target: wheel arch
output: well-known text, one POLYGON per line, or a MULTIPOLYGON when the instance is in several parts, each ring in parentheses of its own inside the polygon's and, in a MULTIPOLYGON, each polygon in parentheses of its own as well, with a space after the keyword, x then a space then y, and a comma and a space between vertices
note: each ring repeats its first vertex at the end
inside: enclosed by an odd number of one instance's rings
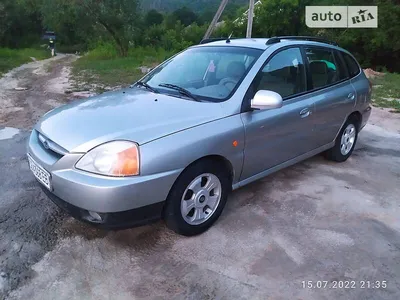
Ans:
POLYGON ((339 129, 336 134, 332 142, 334 142, 341 131, 343 127, 349 119, 354 118, 357 120, 357 128, 358 132, 362 123, 362 114, 358 111, 353 111, 346 117, 342 123, 342 124, 339 128, 339 129))
POLYGON ((229 173, 229 178, 232 185, 232 183, 235 175, 233 166, 231 162, 225 157, 221 155, 213 154, 211 155, 207 155, 199 158, 195 160, 189 164, 181 171, 179 175, 175 180, 170 189, 169 194, 174 187, 176 183, 181 177, 187 169, 188 169, 194 165, 202 161, 211 161, 218 164, 218 163, 226 169, 229 173))
MULTIPOLYGON (((176 185, 178 181, 185 172, 188 169, 194 165, 203 161, 211 161, 214 163, 221 164, 229 173, 231 185, 229 187, 231 190, 232 186, 232 182, 234 178, 234 169, 232 163, 225 157, 221 155, 213 154, 209 155, 207 155, 199 158, 195 160, 185 167, 181 172, 172 185, 168 193, 167 199, 169 198, 170 194, 176 185)), ((166 209, 167 203, 165 203, 162 210, 162 217, 165 218, 166 209)))
POLYGON ((185 167, 181 173, 181 174, 190 167, 202 161, 208 160, 218 164, 221 164, 229 173, 229 178, 231 182, 233 181, 235 173, 234 174, 234 169, 232 163, 225 157, 221 155, 213 154, 211 155, 207 155, 199 158, 190 163, 189 165, 185 167))
POLYGON ((345 122, 350 119, 353 118, 356 120, 357 120, 357 129, 359 132, 360 128, 360 127, 362 123, 362 114, 358 111, 353 111, 347 118, 345 122))

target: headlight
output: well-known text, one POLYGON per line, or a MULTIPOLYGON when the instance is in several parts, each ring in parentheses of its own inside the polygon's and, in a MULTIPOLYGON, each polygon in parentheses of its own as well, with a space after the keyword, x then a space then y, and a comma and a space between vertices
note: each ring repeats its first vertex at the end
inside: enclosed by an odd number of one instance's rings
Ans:
POLYGON ((96 147, 84 155, 76 164, 76 168, 82 170, 99 174, 111 176, 130 176, 139 174, 139 152, 137 144, 129 141, 112 141, 114 142, 109 142, 96 147))

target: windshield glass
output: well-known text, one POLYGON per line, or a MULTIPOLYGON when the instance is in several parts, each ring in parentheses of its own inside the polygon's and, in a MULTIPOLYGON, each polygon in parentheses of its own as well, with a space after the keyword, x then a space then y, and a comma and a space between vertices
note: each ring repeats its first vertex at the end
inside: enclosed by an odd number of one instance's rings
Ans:
POLYGON ((240 83, 258 57, 262 54, 262 50, 250 48, 230 47, 213 47, 199 47, 189 49, 177 55, 154 70, 142 80, 143 82, 163 93, 178 95, 180 91, 165 87, 160 87, 160 85, 171 84, 185 89, 198 98, 204 100, 219 102, 227 99, 240 83))

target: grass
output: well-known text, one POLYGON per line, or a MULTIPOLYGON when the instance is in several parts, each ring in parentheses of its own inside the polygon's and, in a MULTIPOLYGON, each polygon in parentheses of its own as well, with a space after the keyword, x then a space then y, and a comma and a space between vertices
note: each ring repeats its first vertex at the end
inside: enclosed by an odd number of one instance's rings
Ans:
POLYGON ((400 74, 394 73, 387 73, 383 76, 379 76, 371 79, 373 86, 372 99, 374 107, 375 106, 387 108, 392 108, 394 112, 400 113, 400 74))
POLYGON ((28 48, 24 49, 16 49, 0 48, 0 75, 16 67, 28 62, 32 61, 31 56, 38 60, 41 60, 50 57, 50 52, 43 49, 28 48))
POLYGON ((161 49, 156 49, 148 47, 144 48, 135 48, 130 50, 127 57, 119 57, 112 45, 104 45, 89 52, 80 58, 74 63, 72 72, 74 76, 75 85, 74 88, 75 91, 92 89, 95 87, 96 91, 100 92, 107 88, 118 86, 127 86, 143 76, 142 72, 138 68, 141 66, 153 67, 173 54, 161 49))

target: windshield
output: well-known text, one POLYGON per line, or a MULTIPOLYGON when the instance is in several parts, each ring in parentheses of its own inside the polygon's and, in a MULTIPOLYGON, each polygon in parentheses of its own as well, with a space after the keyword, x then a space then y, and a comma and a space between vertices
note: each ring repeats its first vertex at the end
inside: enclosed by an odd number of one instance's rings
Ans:
POLYGON ((261 55, 262 50, 250 48, 228 47, 213 47, 199 47, 189 49, 177 55, 168 61, 158 67, 146 76, 142 81, 148 84, 152 88, 156 88, 159 92, 179 95, 179 90, 166 87, 166 85, 174 85, 184 89, 197 98, 204 100, 218 102, 225 100, 230 96, 240 83, 256 60, 261 55))

